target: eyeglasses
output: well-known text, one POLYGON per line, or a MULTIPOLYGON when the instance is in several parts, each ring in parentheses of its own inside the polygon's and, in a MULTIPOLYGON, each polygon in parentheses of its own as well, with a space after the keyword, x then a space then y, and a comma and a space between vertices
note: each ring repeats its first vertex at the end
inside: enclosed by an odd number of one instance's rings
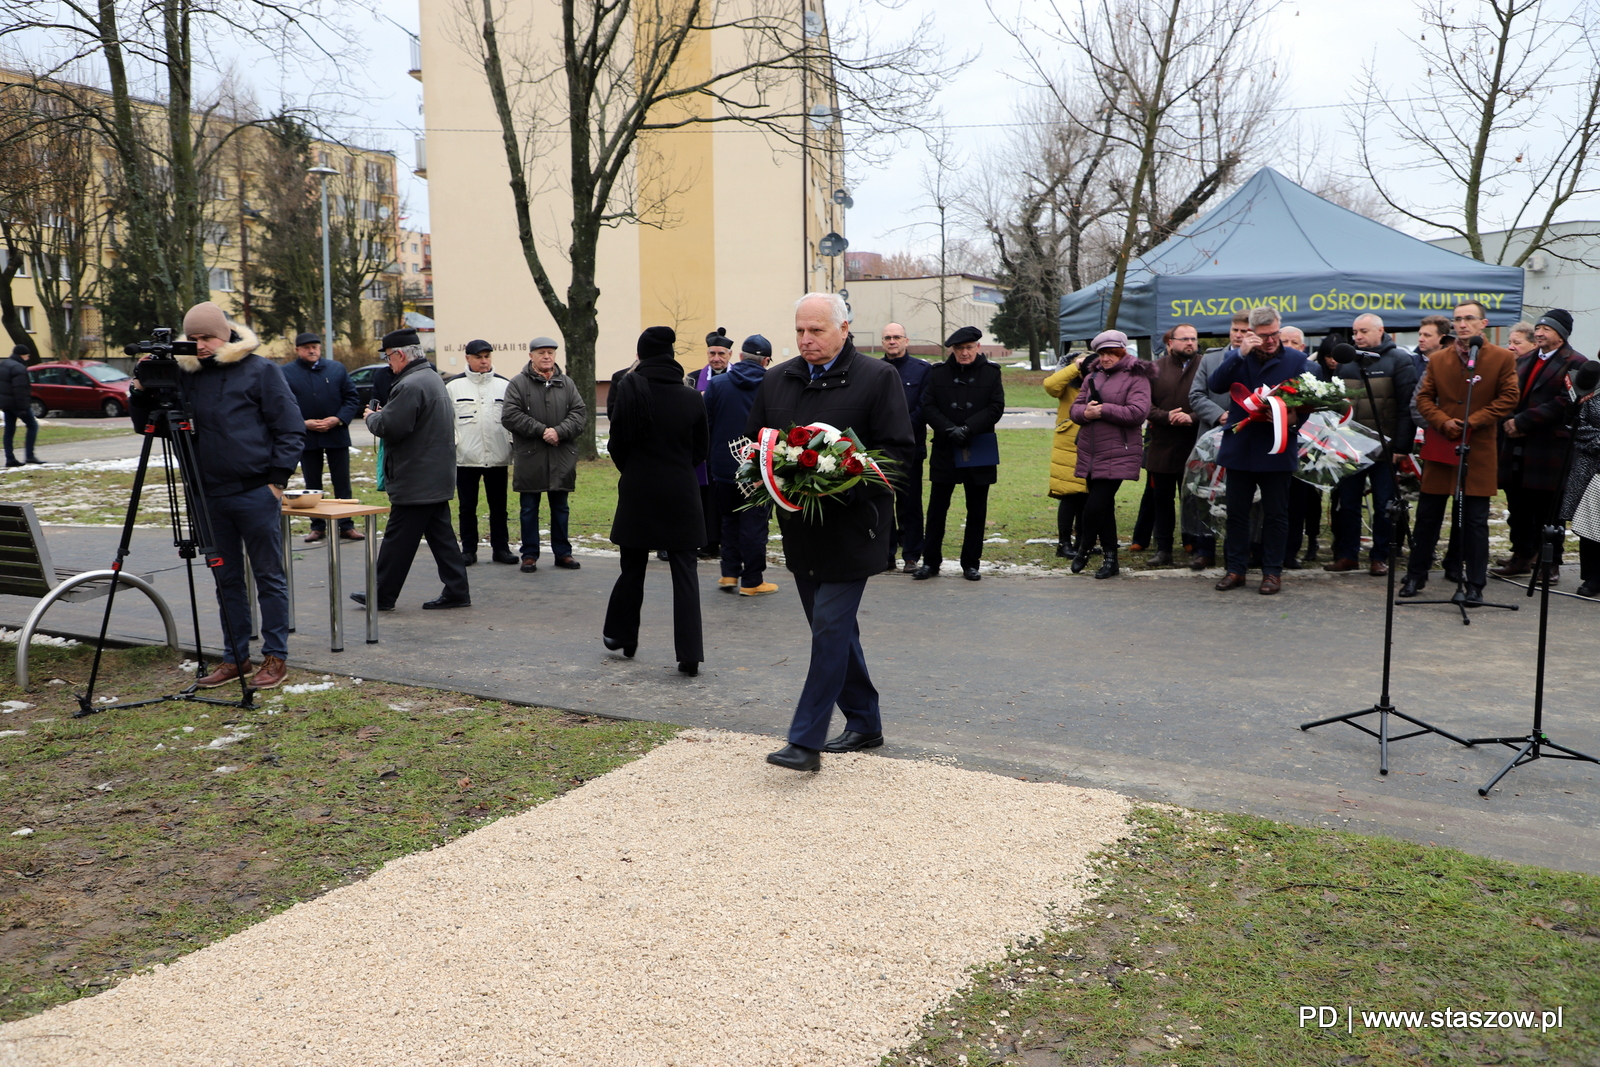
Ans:
POLYGON ((1265 331, 1255 331, 1258 337, 1263 340, 1267 340, 1280 337, 1282 331, 1263 332, 1265 331))
POLYGON ((1457 323, 1483 321, 1487 321, 1479 316, 1467 315, 1469 316, 1454 316, 1453 321, 1457 323))
POLYGON ((886 334, 881 336, 883 340, 900 340, 905 339, 905 335, 890 335, 886 334))

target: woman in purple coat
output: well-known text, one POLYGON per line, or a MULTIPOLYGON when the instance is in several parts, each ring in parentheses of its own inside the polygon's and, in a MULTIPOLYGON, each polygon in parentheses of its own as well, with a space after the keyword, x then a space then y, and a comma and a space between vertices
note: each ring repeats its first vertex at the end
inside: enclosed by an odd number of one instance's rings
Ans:
POLYGON ((1115 505, 1115 497, 1122 481, 1138 479, 1143 459, 1141 428, 1149 413, 1155 365, 1128 352, 1128 336, 1112 329, 1099 334, 1090 345, 1096 361, 1071 409, 1071 419, 1082 426, 1078 438, 1077 474, 1088 485, 1077 552, 1070 568, 1074 574, 1084 570, 1097 537, 1103 550, 1103 562, 1094 577, 1101 580, 1119 574, 1115 505))

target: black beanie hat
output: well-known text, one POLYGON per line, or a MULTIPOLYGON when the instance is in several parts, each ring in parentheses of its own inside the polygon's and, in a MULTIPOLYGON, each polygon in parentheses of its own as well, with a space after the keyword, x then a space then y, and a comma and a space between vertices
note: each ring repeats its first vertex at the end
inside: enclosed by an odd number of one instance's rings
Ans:
POLYGON ((421 345, 416 329, 408 327, 388 333, 383 338, 381 344, 381 351, 385 352, 394 349, 421 345))
POLYGON ((1564 343, 1568 340, 1573 327, 1573 318, 1569 311, 1557 308, 1549 311, 1537 321, 1535 325, 1545 325, 1555 329, 1564 343))
POLYGON ((981 341, 982 331, 975 327, 967 326, 957 330, 949 336, 945 343, 945 347, 952 347, 963 344, 981 341))
POLYGON ((31 350, 26 345, 15 345, 10 355, 27 357, 31 354, 31 350))
POLYGON ((636 351, 639 360, 660 359, 674 359, 675 353, 676 333, 671 327, 661 326, 652 326, 644 330, 638 339, 636 351))

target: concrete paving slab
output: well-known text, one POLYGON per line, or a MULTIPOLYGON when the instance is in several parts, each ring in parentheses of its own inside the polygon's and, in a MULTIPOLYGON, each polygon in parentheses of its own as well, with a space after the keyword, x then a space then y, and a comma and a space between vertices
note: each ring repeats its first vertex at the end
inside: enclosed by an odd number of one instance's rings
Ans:
MULTIPOLYGON (((1366 575, 1325 576, 1289 574, 1282 595, 1262 598, 1251 587, 1222 595, 1198 578, 989 577, 976 584, 945 575, 928 583, 887 575, 871 580, 860 615, 864 647, 883 700, 889 755, 947 755, 972 768, 1118 790, 1150 799, 1446 844, 1515 861, 1600 874, 1600 766, 1548 759, 1514 770, 1487 799, 1475 792, 1511 755, 1502 747, 1463 748, 1432 734, 1392 744, 1390 776, 1378 776, 1377 742, 1342 724, 1302 733, 1300 723, 1373 705, 1379 694, 1384 582, 1366 575)), ((641 646, 635 661, 602 649, 599 629, 617 564, 603 554, 585 554, 579 572, 480 564, 469 569, 474 607, 445 613, 419 610, 440 589, 429 555, 421 552, 395 612, 380 615, 380 644, 362 645, 360 610, 349 604, 346 652, 328 653, 324 555, 308 552, 296 571, 300 629, 290 640, 294 666, 450 688, 508 700, 782 737, 805 673, 809 636, 787 572, 770 571, 781 592, 754 600, 718 593, 715 567, 699 568, 709 661, 694 680, 677 674, 670 645, 670 588, 664 564, 650 563, 641 646)), ((1469 628, 1447 607, 1398 608, 1392 693, 1397 708, 1468 738, 1524 733, 1530 722, 1538 602, 1522 599, 1520 612, 1476 613, 1469 628)), ((1600 667, 1594 604, 1553 598, 1545 728, 1561 744, 1600 756, 1600 667)), ((130 565, 181 601, 182 573, 163 531, 140 530, 130 565)), ((52 551, 65 563, 103 564, 115 550, 115 529, 50 528, 52 551)), ((147 641, 159 637, 154 612, 131 597, 120 601, 113 632, 147 641)), ((99 603, 53 608, 51 629, 92 633, 99 623, 99 603)), ((0 625, 16 626, 30 602, 0 597, 0 625)), ((362 587, 361 553, 344 553, 346 590, 362 587)), ((215 644, 215 608, 203 592, 202 631, 215 644)))

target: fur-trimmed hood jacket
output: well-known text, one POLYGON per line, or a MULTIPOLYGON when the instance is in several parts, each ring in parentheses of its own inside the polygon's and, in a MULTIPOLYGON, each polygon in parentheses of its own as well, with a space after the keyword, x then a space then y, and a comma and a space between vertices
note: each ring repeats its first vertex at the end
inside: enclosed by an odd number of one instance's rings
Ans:
MULTIPOLYGON (((304 419, 279 366, 254 352, 260 341, 248 327, 234 324, 229 341, 210 359, 185 354, 176 357, 182 371, 180 387, 194 415, 197 454, 202 484, 211 497, 230 496, 269 484, 285 484, 299 462, 305 446, 304 419)), ((144 389, 130 390, 130 411, 135 427, 142 432, 149 423, 152 405, 144 389)))

